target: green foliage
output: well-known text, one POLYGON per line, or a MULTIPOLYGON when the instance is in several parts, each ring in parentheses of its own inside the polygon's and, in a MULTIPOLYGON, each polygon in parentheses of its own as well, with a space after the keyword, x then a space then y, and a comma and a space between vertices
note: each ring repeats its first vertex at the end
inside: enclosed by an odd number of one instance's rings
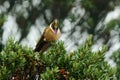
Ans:
POLYGON ((88 18, 88 20, 86 21, 90 27, 93 27, 94 26, 94 22, 92 18, 88 18))
POLYGON ((114 52, 112 56, 111 55, 111 59, 113 59, 116 64, 116 76, 118 80, 120 79, 120 50, 119 50, 115 52, 114 52))
POLYGON ((92 40, 92 36, 90 36, 83 45, 78 48, 79 49, 75 51, 68 54, 66 54, 66 49, 65 51, 64 43, 61 41, 52 44, 52 45, 47 51, 43 53, 33 52, 31 48, 26 47, 22 47, 18 42, 14 42, 11 38, 7 43, 5 48, 0 54, 0 79, 2 80, 6 80, 12 78, 10 77, 15 77, 22 80, 25 79, 35 79, 35 76, 39 74, 40 76, 39 78, 43 80, 73 80, 84 79, 97 80, 95 79, 103 80, 107 79, 111 79, 115 78, 113 77, 115 72, 114 69, 109 66, 107 62, 104 61, 104 54, 106 50, 106 49, 104 46, 101 51, 96 52, 92 52, 91 49, 92 44, 93 44, 92 40))
POLYGON ((110 31, 112 29, 117 25, 119 25, 120 28, 120 19, 115 19, 113 20, 112 20, 107 24, 106 31, 110 31))
POLYGON ((102 80, 107 79, 113 79, 113 76, 115 72, 115 70, 110 67, 107 62, 104 62, 104 54, 106 50, 106 49, 103 45, 103 49, 101 51, 95 52, 95 53, 91 51, 92 42, 91 40, 92 36, 90 36, 83 46, 82 46, 76 51, 72 52, 68 54, 67 55, 63 45, 63 42, 59 42, 56 44, 52 44, 55 45, 51 47, 46 53, 46 54, 41 57, 45 62, 47 67, 47 70, 48 74, 45 72, 44 71, 41 78, 44 80, 45 80, 45 76, 47 80, 48 78, 49 80, 50 76, 54 77, 50 80, 59 79, 60 76, 61 78, 60 72, 63 68, 64 70, 62 76, 65 76, 64 78, 62 77, 62 79, 66 79, 67 78, 71 80, 71 79, 75 80, 80 79, 87 79, 94 80, 98 79, 102 80), (55 73, 53 74, 51 76, 51 73, 55 73))
POLYGON ((82 5, 86 10, 90 10, 94 8, 96 6, 93 5, 93 1, 91 0, 81 0, 82 5))
POLYGON ((4 15, 0 15, 0 28, 2 26, 6 19, 6 16, 4 15))
MULTIPOLYGON (((53 5, 50 4, 55 4, 56 3, 56 5, 57 5, 57 2, 59 2, 59 4, 58 5, 59 7, 62 7, 62 6, 59 6, 59 5, 66 5, 67 9, 68 7, 71 6, 74 0, 58 0, 58 1, 55 0, 45 0, 42 2, 47 5, 46 6, 52 9, 52 7, 53 5), (66 4, 67 3, 67 4, 66 4)), ((56 6, 57 7, 57 6, 56 6)))
POLYGON ((0 52, 2 50, 3 46, 2 41, 2 37, 3 31, 2 26, 4 23, 6 19, 6 16, 4 15, 0 15, 0 52))
POLYGON ((58 70, 59 72, 58 67, 52 68, 47 67, 45 72, 42 74, 41 73, 41 78, 44 80, 53 80, 57 79, 58 72, 58 70))
MULTIPOLYGON (((0 54, 0 73, 1 71, 0 75, 0 79, 3 80, 7 80, 14 75, 18 76, 18 74, 20 75, 18 79, 22 79, 21 75, 22 76, 23 75, 25 76, 27 74, 26 71, 28 68, 28 72, 30 70, 32 66, 35 66, 33 65, 32 65, 35 60, 35 59, 32 49, 26 48, 28 47, 23 47, 17 42, 15 42, 11 39, 9 39, 9 40, 6 45, 6 46, 2 52, 0 54)), ((34 70, 33 71, 34 73, 34 70)))
POLYGON ((73 4, 74 0, 43 0, 44 7, 50 10, 52 14, 53 19, 54 18, 57 18, 61 20, 64 20, 66 18, 73 6, 73 4), (67 3, 67 4, 66 5, 66 3, 67 3))

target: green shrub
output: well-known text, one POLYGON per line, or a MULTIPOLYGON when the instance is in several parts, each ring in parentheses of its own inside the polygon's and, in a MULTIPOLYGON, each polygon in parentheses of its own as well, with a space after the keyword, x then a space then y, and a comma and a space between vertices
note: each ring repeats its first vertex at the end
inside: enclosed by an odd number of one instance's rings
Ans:
POLYGON ((92 52, 91 49, 92 44, 93 46, 92 40, 92 36, 90 36, 83 45, 78 48, 78 50, 72 52, 67 54, 67 53, 64 46, 64 42, 60 41, 53 43, 52 44, 52 45, 47 51, 43 53, 33 52, 33 50, 32 49, 25 46, 23 47, 17 42, 15 42, 11 39, 10 38, 6 45, 6 46, 2 51, 0 54, 0 79, 2 80, 6 80, 12 78, 16 78, 20 80, 32 80, 36 78, 36 77, 43 80, 79 80, 83 79, 96 80, 103 80, 114 79, 115 71, 114 69, 109 66, 107 62, 104 61, 104 54, 106 50, 104 46, 103 47, 101 51, 96 52, 92 52), (37 77, 38 76, 40 77, 37 77))

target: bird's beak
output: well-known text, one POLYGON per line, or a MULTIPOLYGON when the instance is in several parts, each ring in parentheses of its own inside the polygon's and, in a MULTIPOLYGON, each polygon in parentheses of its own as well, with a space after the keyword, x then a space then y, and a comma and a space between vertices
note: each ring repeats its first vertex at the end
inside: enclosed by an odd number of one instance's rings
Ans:
POLYGON ((56 19, 52 22, 54 23, 54 27, 57 28, 58 28, 58 20, 56 19))

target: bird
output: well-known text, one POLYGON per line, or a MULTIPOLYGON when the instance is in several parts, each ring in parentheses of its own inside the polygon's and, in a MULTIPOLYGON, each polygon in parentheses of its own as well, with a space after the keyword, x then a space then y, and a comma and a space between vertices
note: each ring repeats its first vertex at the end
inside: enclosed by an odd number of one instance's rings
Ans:
POLYGON ((51 23, 48 27, 45 28, 43 33, 36 46, 34 50, 34 52, 42 52, 42 53, 48 49, 51 45, 51 42, 56 41, 60 38, 61 34, 60 30, 58 26, 58 20, 56 19, 52 22, 51 23))

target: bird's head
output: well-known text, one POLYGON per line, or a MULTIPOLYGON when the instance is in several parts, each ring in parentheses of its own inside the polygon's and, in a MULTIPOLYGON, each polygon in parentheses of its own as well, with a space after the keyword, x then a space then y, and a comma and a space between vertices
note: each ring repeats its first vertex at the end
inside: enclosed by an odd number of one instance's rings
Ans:
POLYGON ((52 25, 50 25, 54 32, 57 33, 58 29, 58 20, 56 19, 50 24, 52 25))

